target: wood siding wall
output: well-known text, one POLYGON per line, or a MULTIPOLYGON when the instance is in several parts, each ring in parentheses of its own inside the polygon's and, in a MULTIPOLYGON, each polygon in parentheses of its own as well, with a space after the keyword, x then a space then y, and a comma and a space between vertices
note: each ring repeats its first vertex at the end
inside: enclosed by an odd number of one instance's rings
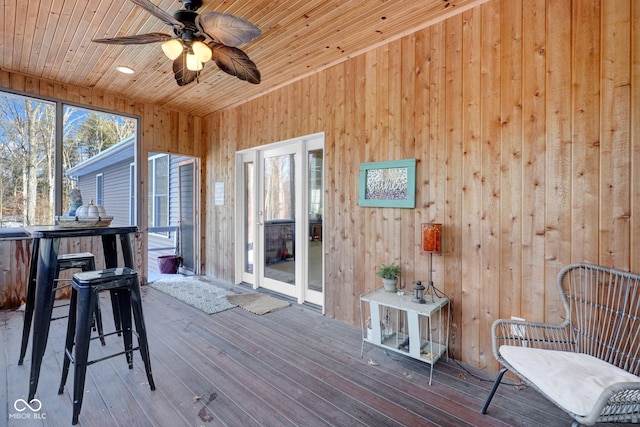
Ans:
POLYGON ((233 281, 234 248, 234 153, 239 150, 322 131, 326 134, 325 213, 326 287, 326 314, 357 325, 359 320, 358 295, 380 286, 373 270, 377 264, 395 261, 402 263, 405 287, 428 277, 426 257, 420 253, 418 233, 422 222, 444 223, 444 253, 434 258, 434 282, 453 299, 452 356, 482 368, 497 369, 491 350, 490 329, 495 318, 518 316, 534 321, 558 321, 563 312, 557 298, 555 278, 558 270, 569 262, 583 261, 640 272, 640 266, 640 192, 640 2, 627 0, 495 0, 234 108, 205 118, 207 183, 225 182, 225 206, 212 206, 210 188, 206 212, 206 274, 233 281), (359 163, 407 158, 418 158, 416 209, 362 208, 357 205, 359 163))
MULTIPOLYGON (((60 100, 79 105, 139 116, 141 128, 141 157, 146 160, 148 151, 199 156, 203 138, 201 134, 201 118, 148 104, 136 103, 124 97, 57 83, 0 70, 0 88, 16 91, 24 94, 60 100)), ((24 291, 30 258, 30 240, 20 241, 0 241, 0 308, 16 307, 24 299, 24 291)), ((146 216, 142 214, 142 221, 139 227, 141 231, 134 242, 135 262, 144 282, 146 282, 147 266, 146 262, 147 240, 146 235, 147 223, 146 216)), ((61 241, 60 252, 90 251, 97 255, 97 259, 102 259, 100 239, 83 239, 83 243, 61 241)), ((146 181, 148 163, 144 160, 141 164, 142 194, 147 194, 146 181)), ((141 212, 147 212, 147 197, 141 197, 141 212)))

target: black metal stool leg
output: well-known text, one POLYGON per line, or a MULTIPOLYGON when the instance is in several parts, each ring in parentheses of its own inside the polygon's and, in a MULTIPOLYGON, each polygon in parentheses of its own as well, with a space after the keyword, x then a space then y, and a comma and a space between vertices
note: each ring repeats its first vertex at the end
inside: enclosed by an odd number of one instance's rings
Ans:
MULTIPOLYGON (((93 317, 93 321, 95 326, 94 330, 96 330, 99 336, 102 346, 106 345, 103 328, 101 308, 100 301, 98 297, 96 304, 96 310, 93 317)), ((95 271, 95 258, 91 258, 88 263, 84 264, 82 267, 82 271, 95 271)))
POLYGON ((98 297, 96 304, 96 310, 94 314, 94 320, 96 327, 97 332, 102 345, 105 346, 106 344, 104 336, 102 317, 99 298, 98 297))
POLYGON ((508 368, 502 368, 498 374, 498 375, 489 394, 485 403, 482 409, 482 414, 486 414, 489 405, 497 389, 501 382, 502 378, 506 372, 508 368))
POLYGON ((33 313, 35 301, 35 295, 36 279, 39 248, 40 239, 37 238, 32 240, 32 246, 31 257, 27 287, 24 318, 21 344, 21 348, 18 365, 22 365, 23 363, 27 348, 33 317, 33 313))
POLYGON ((118 331, 117 335, 121 337, 121 331, 122 327, 120 317, 120 311, 118 299, 117 294, 117 290, 110 292, 110 297, 112 305, 113 318, 114 324, 116 331, 118 331))
POLYGON ((75 339, 76 322, 77 312, 77 293, 75 289, 72 289, 70 300, 69 314, 65 344, 65 350, 63 356, 63 366, 61 380, 59 387, 58 394, 63 394, 64 388, 68 375, 71 359, 73 356, 73 350, 75 339))
POLYGON ((146 373, 151 390, 155 390, 155 385, 152 374, 150 360, 150 354, 148 344, 145 324, 144 320, 141 295, 139 282, 136 277, 135 281, 131 286, 131 296, 134 319, 138 336, 138 343, 140 351, 144 364, 146 373))
POLYGON ((131 297, 130 292, 119 289, 117 291, 117 298, 119 310, 119 316, 126 358, 129 369, 133 369, 133 359, 132 318, 131 297))
POLYGON ((85 288, 78 291, 77 312, 77 320, 75 336, 74 365, 75 363, 74 376, 73 407, 73 413, 72 424, 77 424, 83 400, 84 387, 86 378, 86 372, 88 361, 89 346, 91 337, 91 321, 95 308, 97 296, 93 289, 89 288, 85 288))

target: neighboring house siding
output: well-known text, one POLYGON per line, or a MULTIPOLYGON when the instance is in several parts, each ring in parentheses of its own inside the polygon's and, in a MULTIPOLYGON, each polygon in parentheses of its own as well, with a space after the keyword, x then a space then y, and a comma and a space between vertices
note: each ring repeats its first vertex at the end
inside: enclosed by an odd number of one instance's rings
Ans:
POLYGON ((175 164, 176 178, 178 190, 174 197, 172 193, 172 201, 175 203, 178 214, 179 230, 179 250, 183 260, 183 268, 195 272, 197 259, 195 251, 196 247, 194 239, 195 220, 194 215, 195 207, 194 203, 195 199, 194 189, 195 175, 195 162, 191 159, 183 159, 178 160, 175 164), (184 163, 181 168, 179 163, 184 163))
POLYGON ((96 197, 96 175, 102 172, 104 181, 104 205, 107 215, 114 217, 111 225, 129 225, 129 169, 130 161, 126 160, 109 166, 93 173, 78 177, 78 186, 83 197, 83 203, 87 204, 96 197))
MULTIPOLYGON (((130 196, 130 166, 133 156, 112 164, 108 164, 87 174, 78 177, 78 187, 81 191, 84 205, 96 199, 96 178, 97 174, 103 174, 104 184, 104 206, 108 215, 114 217, 112 225, 129 225, 130 214, 129 210, 130 196)), ((169 202, 168 225, 177 227, 180 220, 178 164, 191 158, 190 157, 180 156, 170 156, 169 169, 169 202)), ((149 233, 149 249, 174 247, 176 236, 174 232, 167 234, 159 234, 149 233)), ((107 157, 104 162, 108 163, 107 157)), ((194 196, 191 191, 190 197, 194 196)))
POLYGON ((188 157, 180 156, 172 156, 170 159, 170 169, 169 212, 169 224, 172 226, 177 226, 180 219, 179 179, 178 172, 178 164, 189 159, 188 157))

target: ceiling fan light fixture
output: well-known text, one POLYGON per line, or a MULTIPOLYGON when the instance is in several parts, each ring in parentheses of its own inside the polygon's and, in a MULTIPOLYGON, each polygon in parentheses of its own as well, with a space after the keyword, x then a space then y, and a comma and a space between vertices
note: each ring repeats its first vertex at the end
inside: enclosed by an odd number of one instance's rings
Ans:
POLYGON ((203 69, 204 65, 198 58, 195 54, 190 53, 186 55, 186 65, 188 70, 193 71, 199 71, 203 69))
MULTIPOLYGON (((159 43, 165 55, 173 62, 172 67, 177 84, 183 86, 199 79, 200 72, 208 61, 214 60, 218 68, 226 73, 253 84, 260 84, 261 76, 256 64, 238 46, 252 41, 261 35, 261 30, 246 19, 226 13, 220 13, 211 11, 200 14, 195 12, 202 4, 202 0, 178 0, 185 6, 171 14, 157 6, 150 0, 129 0, 173 29, 173 35, 159 32, 108 38, 93 39, 92 42, 109 44, 132 45, 159 43), (212 57, 216 52, 216 59, 212 57)), ((131 73, 130 69, 121 71, 131 73)))
POLYGON ((201 63, 205 63, 212 59, 212 52, 210 48, 204 43, 199 41, 195 41, 192 45, 193 52, 201 63))
POLYGON ((174 60, 180 56, 184 52, 184 47, 182 43, 179 39, 172 39, 167 41, 162 44, 162 49, 165 54, 169 59, 174 60))

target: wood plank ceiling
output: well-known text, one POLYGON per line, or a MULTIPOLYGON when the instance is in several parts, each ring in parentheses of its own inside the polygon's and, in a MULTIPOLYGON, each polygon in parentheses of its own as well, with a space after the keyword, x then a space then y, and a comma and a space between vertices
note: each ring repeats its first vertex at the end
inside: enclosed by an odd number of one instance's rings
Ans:
MULTIPOLYGON (((201 116, 239 104, 313 73, 486 1, 479 0, 205 0, 198 13, 213 11, 229 13, 249 20, 262 30, 262 35, 251 43, 240 46, 257 65, 262 75, 262 83, 254 85, 220 71, 212 61, 206 64, 198 82, 179 88, 174 79, 171 60, 164 56, 159 44, 121 46, 92 43, 92 39, 156 32, 171 33, 171 28, 128 0, 89 1, 85 0, 4 0, 0 5, 0 69, 124 96, 138 102, 149 103, 201 116), (128 66, 137 71, 132 75, 124 75, 114 68, 119 65, 128 66)), ((171 14, 182 7, 178 0, 151 0, 159 7, 171 14)))

